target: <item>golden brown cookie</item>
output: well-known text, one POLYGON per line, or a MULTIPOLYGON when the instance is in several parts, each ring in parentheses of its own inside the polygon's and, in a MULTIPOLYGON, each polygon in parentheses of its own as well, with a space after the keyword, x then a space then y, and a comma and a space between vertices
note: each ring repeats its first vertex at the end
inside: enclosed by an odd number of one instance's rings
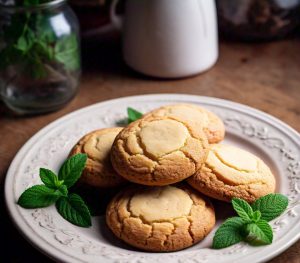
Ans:
POLYGON ((202 168, 187 180, 190 185, 199 191, 208 196, 221 200, 230 202, 233 197, 241 198, 249 202, 253 202, 260 197, 275 192, 275 178, 268 166, 260 159, 254 155, 246 151, 233 146, 218 144, 212 145, 206 161, 202 168))
POLYGON ((111 158, 114 169, 125 178, 133 182, 146 185, 165 185, 181 181, 195 173, 199 169, 206 159, 208 151, 208 143, 205 134, 200 129, 194 129, 186 123, 174 119, 170 117, 159 117, 153 118, 141 119, 132 123, 121 131, 114 142, 111 152, 111 158))
POLYGON ((118 238, 135 247, 149 251, 176 251, 190 246, 202 240, 211 231, 215 224, 215 215, 214 210, 210 201, 188 186, 183 185, 179 186, 146 187, 132 186, 117 194, 108 206, 106 214, 106 221, 109 227, 118 238))
POLYGON ((175 104, 173 105, 169 105, 161 107, 150 112, 144 115, 144 118, 153 117, 158 117, 169 116, 183 121, 187 123, 195 129, 202 129, 205 133, 208 139, 208 143, 215 143, 219 142, 224 139, 225 133, 225 128, 222 120, 217 116, 213 113, 206 109, 196 105, 192 104, 175 104))
POLYGON ((110 158, 110 154, 111 146, 117 134, 123 129, 118 127, 110 128, 97 130, 89 133, 80 139, 78 143, 74 146, 69 155, 74 155, 78 153, 86 153, 88 157, 86 165, 84 170, 80 179, 80 183, 86 184, 93 187, 103 188, 108 187, 113 187, 122 184, 125 180, 120 176, 114 170, 111 164, 110 158))

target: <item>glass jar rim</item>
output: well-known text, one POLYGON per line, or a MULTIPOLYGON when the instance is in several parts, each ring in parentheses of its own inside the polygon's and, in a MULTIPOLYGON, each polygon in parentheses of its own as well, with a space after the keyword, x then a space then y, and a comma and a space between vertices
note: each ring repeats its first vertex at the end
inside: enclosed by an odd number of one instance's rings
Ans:
POLYGON ((25 6, 7 5, 1 4, 0 2, 0 10, 9 11, 16 12, 14 11, 21 12, 32 11, 46 9, 59 6, 67 2, 67 0, 51 0, 51 1, 43 3, 37 5, 25 6))

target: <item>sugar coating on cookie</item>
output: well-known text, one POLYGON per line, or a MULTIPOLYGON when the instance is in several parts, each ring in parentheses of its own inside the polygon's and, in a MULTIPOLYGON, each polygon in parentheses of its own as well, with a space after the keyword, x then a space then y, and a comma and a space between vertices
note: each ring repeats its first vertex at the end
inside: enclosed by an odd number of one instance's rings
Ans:
POLYGON ((213 113, 199 106, 192 104, 176 104, 172 105, 169 105, 161 107, 150 112, 144 115, 144 118, 153 117, 162 117, 167 116, 181 120, 187 123, 195 129, 202 129, 205 133, 208 139, 208 143, 215 143, 219 142, 224 139, 225 133, 225 128, 222 120, 217 116, 213 113))
POLYGON ((138 248, 149 251, 173 251, 182 249, 190 246, 202 240, 211 230, 215 224, 215 215, 214 210, 209 200, 203 197, 198 192, 187 186, 182 185, 180 186, 142 187, 131 187, 121 192, 112 200, 107 209, 106 216, 106 221, 109 227, 117 237, 129 244, 138 248))
POLYGON ((232 146, 219 144, 212 145, 206 161, 202 168, 187 180, 190 185, 201 192, 209 196, 220 200, 229 201, 235 197, 241 198, 249 202, 253 202, 260 197, 275 191, 275 178, 270 169, 260 158, 244 150, 232 146))
POLYGON ((122 129, 123 128, 116 127, 114 128, 110 128, 102 129, 91 132, 80 139, 78 143, 74 146, 70 154, 73 155, 79 153, 86 153, 88 158, 85 168, 80 179, 80 182, 87 185, 101 188, 118 186, 124 182, 124 179, 119 175, 114 170, 111 164, 110 157, 110 153, 111 147, 115 138, 122 129))
POLYGON ((146 185, 165 185, 181 181, 195 173, 205 161, 208 151, 208 144, 207 139, 203 131, 194 129, 184 122, 168 117, 153 118, 141 119, 132 123, 121 131, 117 137, 112 147, 111 154, 112 163, 117 172, 125 178, 133 182, 146 185))

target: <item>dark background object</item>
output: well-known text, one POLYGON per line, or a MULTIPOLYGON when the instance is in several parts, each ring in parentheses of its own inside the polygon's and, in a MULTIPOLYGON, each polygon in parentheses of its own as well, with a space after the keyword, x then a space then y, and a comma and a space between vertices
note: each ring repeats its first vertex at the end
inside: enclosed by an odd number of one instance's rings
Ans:
POLYGON ((216 0, 220 32, 223 36, 231 38, 249 41, 262 40, 269 40, 283 38, 293 31, 299 25, 300 17, 300 0, 216 0))
MULTIPOLYGON (((100 29, 106 26, 111 23, 110 18, 110 7, 112 0, 69 0, 70 5, 75 12, 78 18, 80 25, 82 35, 83 34, 87 33, 94 30, 100 29)), ((117 13, 124 13, 124 0, 118 4, 117 9, 117 13)))
POLYGON ((81 31, 84 32, 91 29, 95 29, 100 27, 109 23, 109 5, 111 1, 109 0, 69 0, 70 4, 73 9, 78 17, 80 23, 81 31))

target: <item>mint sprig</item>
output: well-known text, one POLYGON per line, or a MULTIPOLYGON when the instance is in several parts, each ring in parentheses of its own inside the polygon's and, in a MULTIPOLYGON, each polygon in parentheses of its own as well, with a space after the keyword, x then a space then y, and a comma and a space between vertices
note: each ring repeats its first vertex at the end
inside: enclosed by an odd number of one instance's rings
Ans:
POLYGON ((127 110, 128 120, 128 124, 137 120, 141 118, 143 115, 142 113, 130 107, 128 107, 127 110))
POLYGON ((225 248, 240 242, 244 241, 253 246, 257 246, 271 244, 273 240, 273 231, 268 222, 282 214, 288 205, 288 198, 281 194, 270 194, 256 200, 252 205, 249 204, 244 200, 235 197, 232 201, 233 208, 238 213, 238 217, 229 218, 219 227, 214 236, 212 247, 216 249, 225 248))
POLYGON ((24 191, 19 198, 17 203, 24 208, 40 208, 47 207, 54 204, 56 205, 57 210, 61 216, 71 223, 83 227, 87 227, 91 226, 91 215, 87 206, 81 197, 74 193, 69 194, 69 188, 75 184, 80 177, 85 166, 87 158, 87 154, 76 154, 65 161, 61 167, 58 176, 52 171, 44 168, 40 168, 40 178, 44 185, 36 185, 29 188, 24 191))

